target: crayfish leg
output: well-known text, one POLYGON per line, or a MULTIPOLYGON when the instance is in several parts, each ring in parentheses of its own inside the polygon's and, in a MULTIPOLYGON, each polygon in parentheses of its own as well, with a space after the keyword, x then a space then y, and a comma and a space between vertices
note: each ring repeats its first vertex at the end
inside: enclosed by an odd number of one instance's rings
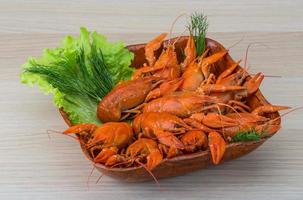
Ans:
POLYGON ((212 64, 216 63, 218 61, 226 55, 228 51, 224 50, 226 51, 221 51, 214 54, 205 58, 201 59, 199 63, 200 66, 203 74, 206 80, 210 74, 210 69, 212 64))
POLYGON ((240 59, 239 61, 238 61, 232 65, 227 69, 220 74, 217 79, 216 83, 219 84, 220 84, 222 80, 232 74, 234 71, 239 65, 241 61, 240 59))
POLYGON ((250 113, 251 112, 251 108, 247 105, 244 103, 240 101, 232 100, 231 99, 228 103, 228 105, 233 106, 234 104, 234 108, 236 106, 243 108, 242 110, 244 110, 244 112, 249 112, 250 113))
POLYGON ((201 92, 205 94, 216 93, 222 93, 226 92, 237 91, 245 90, 248 88, 241 86, 226 85, 212 84, 207 84, 199 87, 199 92, 201 92))
POLYGON ((145 100, 146 103, 152 99, 158 98, 167 94, 169 94, 175 91, 180 87, 183 82, 183 80, 182 78, 178 78, 167 82, 162 83, 159 87, 151 91, 147 96, 145 100))
POLYGON ((196 129, 201 130, 207 133, 214 131, 215 131, 215 130, 208 127, 204 125, 200 122, 193 118, 188 118, 184 119, 185 122, 191 126, 196 129))
POLYGON ((160 88, 157 88, 148 93, 147 98, 146 96, 145 102, 147 102, 153 99, 157 98, 161 96, 161 92, 160 88))
POLYGON ((234 119, 227 117, 226 116, 214 113, 210 113, 206 115, 202 121, 204 125, 205 125, 212 128, 217 128, 228 127, 235 126, 239 125, 238 121, 234 119))

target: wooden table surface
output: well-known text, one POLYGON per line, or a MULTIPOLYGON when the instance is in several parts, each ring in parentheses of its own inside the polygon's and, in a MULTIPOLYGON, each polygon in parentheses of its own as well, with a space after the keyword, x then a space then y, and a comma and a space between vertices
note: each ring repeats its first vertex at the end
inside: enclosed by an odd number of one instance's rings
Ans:
MULTIPOLYGON (((99 183, 95 184, 99 174, 95 172, 87 185, 87 178, 92 167, 82 154, 77 143, 65 137, 54 135, 49 139, 46 134, 46 129, 63 130, 66 126, 60 117, 57 110, 51 103, 51 98, 42 94, 35 88, 30 88, 19 83, 20 65, 24 63, 28 56, 39 56, 43 48, 56 46, 64 35, 69 34, 77 35, 81 26, 106 34, 110 40, 124 40, 127 44, 147 41, 159 32, 168 31, 174 18, 180 14, 203 10, 209 15, 210 27, 208 36, 221 42, 228 47, 242 38, 241 42, 230 50, 232 56, 236 59, 242 58, 248 43, 257 43, 250 49, 248 61, 252 73, 262 71, 266 74, 281 76, 281 78, 267 77, 260 88, 271 103, 280 105, 303 106, 303 22, 303 0, 281 1, 266 0, 210 1, 157 1, 145 2, 137 0, 117 1, 78 0, 69 2, 60 0, 44 1, 37 0, 23 1, 0 1, 0 123, 1 127, 0 136, 0 199, 140 199, 254 199, 303 199, 303 109, 283 117, 283 129, 256 151, 242 158, 215 167, 174 178, 160 180, 160 189, 152 182, 134 184, 122 183, 104 176, 99 183)), ((174 34, 178 36, 184 29, 185 19, 181 17, 174 29, 174 34)))

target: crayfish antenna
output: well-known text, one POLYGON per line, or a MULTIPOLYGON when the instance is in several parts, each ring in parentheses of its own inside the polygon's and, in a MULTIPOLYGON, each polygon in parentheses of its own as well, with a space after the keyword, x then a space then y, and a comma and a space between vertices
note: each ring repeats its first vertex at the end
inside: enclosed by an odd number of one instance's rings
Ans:
POLYGON ((122 121, 128 118, 131 114, 130 112, 128 113, 127 113, 120 118, 121 122, 122 121))
POLYGON ((132 162, 132 160, 125 160, 127 161, 117 163, 109 167, 112 168, 113 168, 117 166, 127 164, 132 162))
MULTIPOLYGON (((247 46, 245 54, 244 65, 244 69, 247 73, 249 69, 249 67, 247 65, 248 56, 248 52, 250 47, 255 44, 258 44, 267 48, 271 48, 269 46, 262 43, 256 42, 252 42, 254 43, 251 43, 247 46)), ((282 78, 282 76, 276 75, 265 75, 263 76, 267 77, 282 78)), ((250 75, 254 75, 256 74, 252 74, 250 75)))
POLYGON ((267 48, 271 48, 269 46, 259 42, 251 42, 253 43, 249 43, 246 49, 244 63, 244 70, 247 71, 249 70, 249 67, 247 65, 248 53, 249 49, 251 46, 256 44, 259 45, 263 46, 267 48))
POLYGON ((95 184, 98 184, 99 180, 100 181, 104 174, 102 172, 101 174, 98 178, 95 184))
POLYGON ((93 166, 87 178, 87 188, 89 191, 89 186, 90 178, 92 175, 95 169, 96 168, 94 164, 93 165, 93 166))
POLYGON ((159 182, 152 172, 151 171, 151 170, 146 167, 146 165, 137 160, 134 160, 134 161, 145 169, 152 177, 158 187, 160 188, 160 186, 159 182))
POLYGON ((228 46, 227 51, 229 51, 229 50, 237 45, 243 41, 245 37, 245 35, 243 35, 241 39, 237 41, 229 47, 228 46))
POLYGON ((140 110, 144 108, 144 106, 148 103, 143 103, 133 108, 126 110, 122 111, 122 113, 132 113, 139 114, 143 111, 140 110))
POLYGON ((241 117, 240 113, 234 108, 231 106, 227 104, 223 103, 215 103, 218 105, 224 106, 229 108, 233 110, 239 117, 241 117))
MULTIPOLYGON (((279 78, 282 78, 282 76, 278 75, 270 75, 264 74, 264 77, 279 78)), ((253 76, 257 74, 249 74, 253 76)))
MULTIPOLYGON (((272 122, 273 124, 273 122, 278 120, 287 115, 297 110, 303 109, 303 106, 300 107, 296 108, 295 108, 285 113, 284 113, 277 117, 265 123, 264 125, 267 126, 271 125, 272 122)), ((277 125, 279 126, 278 129, 274 129, 274 132, 276 132, 281 128, 281 124, 277 125)), ((261 127, 261 131, 264 131, 264 129, 265 128, 261 127)))
POLYGON ((63 133, 63 132, 52 130, 47 130, 46 132, 49 138, 50 138, 50 134, 57 134, 67 136, 79 142, 80 144, 85 145, 85 143, 78 138, 74 136, 66 134, 63 133))
MULTIPOLYGON (((50 131, 54 131, 52 130, 46 130, 47 135, 49 140, 51 140, 50 133, 50 131)), ((57 132, 57 131, 56 130, 56 132, 57 132)))
MULTIPOLYGON (((89 161, 90 161, 93 163, 93 167, 89 174, 87 181, 87 186, 89 191, 89 184, 90 180, 89 182, 91 175, 92 177, 93 172, 96 168, 96 163, 89 159, 89 161)), ((98 178, 96 182, 95 183, 95 184, 99 184, 98 183, 103 176, 104 174, 100 172, 101 174, 98 178)))
POLYGON ((182 13, 180 14, 176 17, 171 25, 169 33, 169 45, 171 43, 172 33, 173 29, 175 25, 179 18, 180 19, 182 17, 188 15, 186 13, 182 13))
POLYGON ((303 106, 302 106, 292 109, 289 111, 282 114, 278 117, 277 117, 270 121, 272 122, 282 118, 283 117, 295 111, 303 109, 303 106))
MULTIPOLYGON (((222 121, 223 123, 223 120, 221 116, 222 116, 222 113, 220 109, 219 105, 225 106, 232 109, 236 114, 240 116, 241 119, 241 115, 235 110, 237 109, 235 109, 231 106, 227 104, 221 103, 217 103, 215 107, 217 108, 220 118, 222 130, 222 134, 224 135, 225 128, 224 127, 222 121)), ((240 127, 243 127, 241 126, 243 125, 239 124, 240 127)))
MULTIPOLYGON (((217 103, 215 104, 225 106, 231 109, 239 116, 239 120, 238 121, 240 122, 240 120, 243 121, 243 120, 241 120, 242 117, 238 111, 236 109, 229 105, 224 103, 217 103)), ((241 123, 239 125, 240 127, 244 127, 241 125, 241 123)), ((218 108, 219 110, 219 107, 218 108)))
POLYGON ((48 136, 51 136, 49 135, 53 133, 58 134, 63 134, 63 132, 49 129, 47 131, 46 129, 46 134, 47 132, 48 136))
POLYGON ((174 46, 175 44, 175 42, 176 44, 179 40, 187 30, 186 28, 180 35, 179 33, 179 35, 172 45, 174 46))
POLYGON ((225 129, 222 122, 223 121, 222 116, 222 114, 219 106, 218 103, 215 107, 217 108, 219 115, 222 129, 222 133, 224 136, 224 130, 225 132, 224 128, 225 129))
POLYGON ((246 49, 244 63, 244 70, 247 71, 248 71, 247 63, 248 55, 249 48, 251 47, 252 43, 250 43, 247 47, 246 49))

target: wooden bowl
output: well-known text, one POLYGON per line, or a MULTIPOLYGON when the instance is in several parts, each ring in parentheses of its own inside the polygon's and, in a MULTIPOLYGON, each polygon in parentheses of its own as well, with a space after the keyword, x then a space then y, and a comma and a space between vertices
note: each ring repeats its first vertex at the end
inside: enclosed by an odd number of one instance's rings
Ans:
MULTIPOLYGON (((192 154, 187 154, 170 159, 164 159, 152 172, 157 179, 176 176, 204 168, 212 164, 211 160, 210 151, 206 149, 206 151, 197 152, 192 154)), ((96 168, 102 173, 111 177, 129 182, 136 182, 152 180, 151 176, 143 167, 117 168, 110 168, 100 164, 96 164, 96 168)), ((247 154, 254 150, 265 142, 269 138, 264 138, 258 141, 232 143, 228 144, 222 162, 235 159, 239 157, 247 154)), ((144 54, 144 50, 145 44, 136 44, 127 46, 128 49, 136 55, 132 63, 132 67, 139 68, 146 62, 144 54)), ((255 95, 249 98, 247 103, 250 107, 254 108, 268 103, 260 91, 258 90, 255 95)), ((230 55, 227 55, 217 63, 215 74, 219 74, 234 62, 230 55)), ((211 39, 206 39, 206 45, 211 54, 225 49, 221 44, 211 39)), ((182 50, 185 47, 188 37, 183 35, 175 44, 175 48, 180 62, 182 58, 182 50)), ((65 112, 61 109, 60 112, 64 120, 70 126, 72 125, 65 112)), ((277 112, 266 116, 272 119, 278 117, 279 113, 277 112)), ((86 149, 82 148, 85 155, 91 160, 92 159, 86 149)), ((169 40, 166 40, 163 45, 168 44, 169 40)), ((170 42, 174 42, 177 38, 173 38, 170 42)), ((276 123, 280 124, 281 120, 277 120, 276 123)), ((161 49, 156 53, 159 55, 162 49, 161 49)))

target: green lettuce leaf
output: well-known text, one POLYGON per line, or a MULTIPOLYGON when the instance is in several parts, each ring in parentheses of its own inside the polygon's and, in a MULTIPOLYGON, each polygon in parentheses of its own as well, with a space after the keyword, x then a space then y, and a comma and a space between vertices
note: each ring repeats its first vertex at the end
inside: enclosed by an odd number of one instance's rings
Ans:
POLYGON ((80 28, 80 37, 74 38, 71 36, 66 36, 61 45, 57 48, 44 50, 43 55, 39 58, 29 58, 27 62, 22 66, 21 82, 30 86, 36 85, 46 94, 52 94, 54 103, 58 108, 62 108, 69 116, 70 121, 75 124, 80 123, 100 123, 96 116, 96 109, 99 102, 112 88, 116 84, 120 81, 129 79, 134 71, 130 66, 131 62, 134 57, 133 53, 129 52, 121 42, 113 43, 108 42, 106 37, 96 32, 90 32, 84 28, 80 28))

